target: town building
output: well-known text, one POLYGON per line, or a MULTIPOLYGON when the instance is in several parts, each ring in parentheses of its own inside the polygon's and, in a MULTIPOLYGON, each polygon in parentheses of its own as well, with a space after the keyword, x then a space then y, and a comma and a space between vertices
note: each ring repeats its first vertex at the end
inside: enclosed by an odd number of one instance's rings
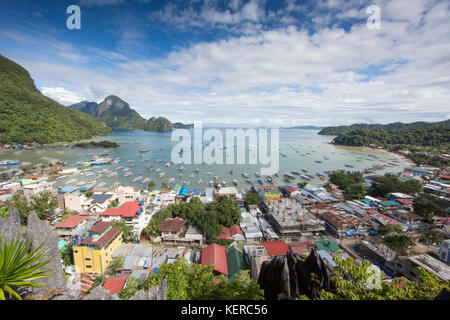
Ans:
POLYGON ((229 276, 228 269, 227 258, 226 253, 226 249, 223 247, 215 243, 213 243, 202 250, 201 264, 208 266, 213 264, 214 268, 213 273, 217 275, 222 274, 229 276))
POLYGON ((444 262, 448 264, 450 263, 450 241, 448 238, 447 240, 443 240, 440 247, 440 259, 444 262))
POLYGON ((147 214, 144 208, 144 201, 137 202, 129 201, 131 202, 126 202, 118 208, 110 208, 99 214, 104 221, 124 221, 126 225, 131 227, 133 230, 133 234, 138 238, 141 232, 148 224, 150 222, 151 216, 147 214))
POLYGON ((99 221, 92 226, 84 236, 78 237, 74 240, 73 251, 74 262, 77 273, 92 273, 100 275, 104 274, 108 266, 112 260, 112 255, 117 248, 122 244, 122 232, 120 228, 113 228, 111 222, 99 221))

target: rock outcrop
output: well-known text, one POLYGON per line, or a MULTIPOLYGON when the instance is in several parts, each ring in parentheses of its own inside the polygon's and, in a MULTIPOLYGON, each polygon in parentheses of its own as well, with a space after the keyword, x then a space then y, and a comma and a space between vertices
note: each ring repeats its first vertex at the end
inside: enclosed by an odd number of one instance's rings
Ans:
POLYGON ((290 252, 284 256, 279 256, 274 258, 270 261, 263 262, 259 276, 258 283, 264 291, 265 300, 279 300, 294 299, 301 295, 305 295, 312 299, 318 298, 320 290, 324 289, 330 291, 334 290, 334 285, 331 280, 332 270, 322 259, 315 250, 312 250, 309 256, 305 259, 298 255, 290 252))
POLYGON ((25 240, 22 234, 22 228, 19 213, 17 209, 12 206, 9 210, 9 214, 5 220, 1 221, 0 228, 0 235, 5 241, 9 242, 14 239, 21 241, 25 240))
POLYGON ((167 280, 165 279, 157 286, 152 287, 147 291, 142 290, 137 292, 136 293, 130 300, 167 300, 167 280))
POLYGON ((32 289, 33 295, 41 295, 42 298, 46 297, 48 290, 66 290, 66 283, 59 250, 58 247, 58 236, 55 231, 51 230, 44 222, 39 219, 35 211, 33 211, 29 214, 26 235, 26 239, 32 242, 31 247, 32 251, 42 243, 44 243, 43 247, 48 253, 49 263, 40 269, 45 270, 51 270, 52 276, 36 280, 35 283, 43 284, 46 286, 32 289))

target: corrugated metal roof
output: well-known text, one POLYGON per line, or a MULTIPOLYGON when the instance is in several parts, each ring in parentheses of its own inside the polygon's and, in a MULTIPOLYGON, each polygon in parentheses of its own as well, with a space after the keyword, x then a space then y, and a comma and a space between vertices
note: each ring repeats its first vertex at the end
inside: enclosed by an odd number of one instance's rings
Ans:
POLYGON ((219 272, 223 274, 228 275, 228 268, 227 261, 226 252, 225 248, 215 243, 214 243, 204 248, 202 252, 201 265, 209 265, 214 264, 215 268, 215 271, 219 272))

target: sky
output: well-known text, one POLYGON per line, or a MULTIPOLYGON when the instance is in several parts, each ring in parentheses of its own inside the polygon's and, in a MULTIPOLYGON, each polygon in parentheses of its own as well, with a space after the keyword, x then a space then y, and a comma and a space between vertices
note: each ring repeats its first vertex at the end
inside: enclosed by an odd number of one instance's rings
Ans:
POLYGON ((109 95, 118 95, 144 117, 163 116, 174 122, 179 121, 187 123, 198 120, 211 125, 282 126, 307 125, 325 126, 358 123, 380 123, 424 121, 442 121, 450 118, 450 1, 420 0, 351 0, 347 1, 327 0, 300 1, 290 0, 188 0, 172 1, 150 0, 17 0, 0 2, 0 54, 18 63, 29 71, 39 90, 45 95, 67 106, 84 100, 99 102, 109 95), (71 5, 78 5, 81 11, 81 29, 68 30, 66 21, 70 16, 66 9, 71 5), (366 9, 374 5, 379 8, 379 28, 370 27, 372 13, 366 9))

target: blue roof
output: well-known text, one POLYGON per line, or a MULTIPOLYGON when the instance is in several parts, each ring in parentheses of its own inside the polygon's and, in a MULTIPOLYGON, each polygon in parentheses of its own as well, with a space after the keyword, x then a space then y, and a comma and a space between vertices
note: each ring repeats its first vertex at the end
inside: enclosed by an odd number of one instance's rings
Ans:
POLYGON ((79 187, 71 185, 67 186, 65 186, 59 189, 59 193, 61 194, 74 192, 75 191, 79 189, 79 187))
POLYGON ((189 191, 190 190, 186 187, 182 187, 179 191, 178 195, 182 195, 187 196, 189 191))
POLYGON ((91 202, 94 203, 102 203, 106 201, 108 199, 112 197, 112 194, 92 194, 93 201, 91 202))
POLYGON ((324 250, 320 250, 317 252, 322 259, 328 261, 333 268, 336 267, 337 267, 337 265, 333 260, 332 256, 327 252, 324 250))
POLYGON ((196 195, 200 195, 201 194, 201 190, 193 190, 193 194, 196 195))

